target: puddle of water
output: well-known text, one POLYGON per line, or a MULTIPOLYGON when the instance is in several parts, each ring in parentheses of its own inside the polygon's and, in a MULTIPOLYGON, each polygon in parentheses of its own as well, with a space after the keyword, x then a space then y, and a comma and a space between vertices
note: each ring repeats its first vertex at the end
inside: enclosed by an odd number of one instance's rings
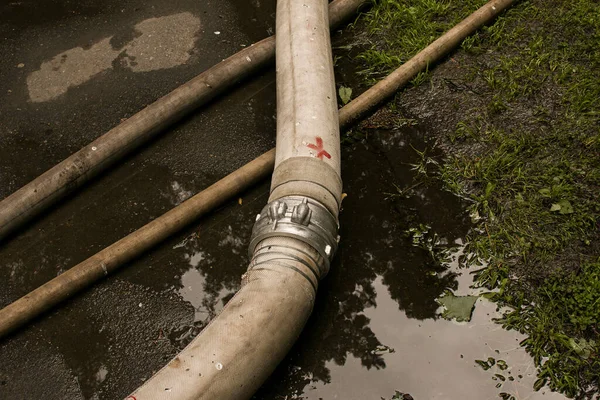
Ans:
POLYGON ((391 398, 396 390, 409 394, 416 400, 424 399, 439 400, 470 399, 486 400, 499 399, 499 393, 511 393, 517 400, 566 399, 562 395, 543 392, 531 393, 536 371, 531 359, 518 344, 523 339, 522 335, 504 330, 489 319, 498 315, 495 305, 485 300, 479 300, 470 323, 461 324, 441 319, 420 320, 409 318, 399 310, 396 301, 392 299, 382 279, 378 277, 373 284, 376 292, 375 306, 364 309, 364 315, 368 319, 375 335, 380 341, 395 351, 384 353, 385 369, 365 369, 359 359, 352 358, 341 367, 331 360, 324 365, 331 373, 329 383, 317 382, 305 392, 305 399, 368 399, 391 398), (496 366, 485 372, 473 361, 477 359, 487 360, 488 357, 506 361, 507 369, 503 370, 496 366))
MULTIPOLYGON (((519 345, 522 335, 504 330, 491 319, 500 315, 493 303, 478 299, 470 323, 459 323, 441 318, 438 300, 447 290, 459 296, 477 294, 471 287, 473 275, 459 268, 458 261, 466 248, 462 241, 470 227, 469 217, 461 200, 444 191, 439 182, 419 177, 417 165, 423 161, 419 153, 429 147, 419 127, 407 126, 393 131, 369 130, 366 141, 343 148, 344 190, 348 193, 341 216, 342 241, 329 277, 322 284, 314 312, 302 336, 288 358, 254 399, 391 399, 396 391, 411 395, 415 400, 498 399, 501 393, 509 393, 517 399, 564 399, 564 396, 544 390, 536 393, 532 391, 536 372, 532 360, 519 345), (474 360, 494 358, 496 365, 485 372, 474 360), (406 232, 412 227, 430 231, 416 241, 413 233, 406 232), (417 189, 398 196, 398 191, 413 187, 419 182, 417 189), (439 256, 446 249, 448 259, 439 256)), ((426 154, 436 155, 435 151, 428 150, 426 154)))
POLYGON ((121 64, 135 72, 144 72, 172 68, 186 63, 190 57, 190 52, 194 47, 197 35, 201 27, 200 19, 188 12, 184 12, 168 16, 147 19, 134 26, 136 37, 122 48, 113 48, 111 42, 113 37, 107 37, 95 43, 90 48, 77 47, 58 54, 48 61, 43 62, 38 70, 31 72, 27 78, 27 84, 30 100, 34 102, 44 102, 52 100, 67 92, 69 88, 78 86, 86 82, 102 72, 113 68, 115 60, 121 57, 121 64))

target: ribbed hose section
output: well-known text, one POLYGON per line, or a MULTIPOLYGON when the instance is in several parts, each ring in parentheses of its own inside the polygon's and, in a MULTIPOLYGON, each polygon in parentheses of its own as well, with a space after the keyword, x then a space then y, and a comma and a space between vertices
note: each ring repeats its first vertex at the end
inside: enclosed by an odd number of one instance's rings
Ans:
POLYGON ((189 400, 233 400, 248 399, 270 375, 289 350, 299 335, 313 308, 318 280, 317 271, 323 268, 317 264, 324 263, 321 255, 298 240, 291 238, 269 238, 259 243, 247 273, 242 278, 242 287, 213 322, 174 359, 150 380, 126 399, 131 400, 162 400, 166 399, 189 400))
POLYGON ((325 259, 313 248, 296 239, 287 237, 273 237, 262 241, 256 247, 254 255, 249 267, 248 272, 271 269, 273 265, 277 265, 276 270, 282 267, 294 270, 308 281, 316 294, 319 280, 328 272, 326 266, 325 259))

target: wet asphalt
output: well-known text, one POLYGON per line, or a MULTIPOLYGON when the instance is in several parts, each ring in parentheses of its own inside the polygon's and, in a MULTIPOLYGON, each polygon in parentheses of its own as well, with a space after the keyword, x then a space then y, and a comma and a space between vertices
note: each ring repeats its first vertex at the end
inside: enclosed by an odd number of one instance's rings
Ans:
MULTIPOLYGON (((438 298, 444 291, 458 288, 457 274, 450 273, 427 248, 415 246, 406 231, 411 227, 427 226, 447 248, 460 244, 470 228, 465 204, 433 182, 418 183, 419 151, 431 147, 426 121, 385 131, 367 128, 368 136, 344 144, 342 154, 344 190, 348 195, 341 216, 341 245, 329 276, 322 282, 315 310, 300 340, 254 399, 390 399, 397 389, 418 399, 495 398, 499 391, 491 373, 478 370, 473 360, 513 352, 519 336, 489 340, 489 333, 498 329, 486 320, 468 328, 476 337, 464 341, 465 327, 437 318, 438 298), (397 189, 411 189, 400 197, 397 189)), ((275 1, 143 1, 43 1, 4 2, 0 7, 0 95, 0 197, 2 199, 145 106, 216 63, 274 31, 275 1)), ((0 343, 0 399, 116 399, 125 397, 192 340, 236 291, 248 261, 246 250, 254 217, 267 201, 269 182, 262 183, 81 294, 68 301, 0 343)), ((274 73, 271 69, 237 87, 171 128, 0 244, 0 306, 6 305, 160 215, 275 145, 275 96, 274 73)), ((353 67, 340 65, 337 83, 354 85, 353 67)), ((525 359, 511 366, 511 374, 532 377, 531 364, 525 359)), ((334 34, 334 46, 349 40, 338 32, 334 34)))

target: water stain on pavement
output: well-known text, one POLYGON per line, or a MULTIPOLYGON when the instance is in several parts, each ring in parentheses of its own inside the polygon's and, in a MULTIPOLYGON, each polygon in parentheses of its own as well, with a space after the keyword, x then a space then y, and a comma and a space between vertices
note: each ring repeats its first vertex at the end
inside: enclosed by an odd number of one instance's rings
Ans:
POLYGON ((115 61, 119 60, 122 66, 136 72, 145 72, 170 68, 186 63, 189 59, 201 26, 200 19, 188 12, 184 12, 173 15, 147 19, 134 26, 135 38, 120 48, 114 48, 112 43, 113 37, 105 38, 93 44, 87 48, 79 47, 73 48, 56 55, 51 60, 43 62, 38 70, 31 72, 27 78, 27 83, 30 99, 34 102, 42 102, 49 101, 67 92, 68 88, 78 86, 107 70, 112 69, 115 61))

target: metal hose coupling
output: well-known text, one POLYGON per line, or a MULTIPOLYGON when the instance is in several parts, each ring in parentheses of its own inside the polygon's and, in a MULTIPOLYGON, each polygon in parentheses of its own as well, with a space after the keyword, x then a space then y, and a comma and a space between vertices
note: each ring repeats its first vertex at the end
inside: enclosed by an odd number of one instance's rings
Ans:
POLYGON ((335 253, 340 238, 338 234, 339 224, 337 218, 319 202, 305 196, 286 196, 271 202, 265 206, 257 216, 253 229, 249 247, 249 255, 251 259, 259 243, 265 239, 273 237, 289 237, 297 239, 313 247, 323 258, 325 262, 323 277, 329 271, 330 263, 335 253))

